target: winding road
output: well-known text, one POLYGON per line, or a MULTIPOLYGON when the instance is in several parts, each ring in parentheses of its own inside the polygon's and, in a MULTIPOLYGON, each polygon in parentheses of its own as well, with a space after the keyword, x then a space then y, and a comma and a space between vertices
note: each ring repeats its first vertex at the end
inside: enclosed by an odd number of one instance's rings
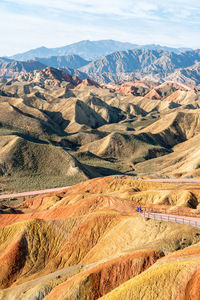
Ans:
POLYGON ((47 193, 59 191, 69 188, 69 186, 65 187, 57 188, 42 190, 36 191, 26 192, 11 194, 0 195, 0 200, 12 198, 16 198, 29 196, 33 196, 47 193))
POLYGON ((145 179, 144 181, 156 182, 171 183, 200 183, 200 179, 192 178, 191 179, 185 178, 176 179, 174 178, 169 178, 165 179, 145 179))
MULTIPOLYGON (((23 197, 30 196, 38 195, 47 193, 54 192, 69 188, 69 186, 65 187, 64 187, 49 189, 36 191, 26 192, 11 194, 0 195, 0 200, 4 199, 13 198, 23 197)), ((157 182, 176 183, 200 183, 200 179, 188 179, 182 178, 184 179, 144 179, 143 181, 157 182)))

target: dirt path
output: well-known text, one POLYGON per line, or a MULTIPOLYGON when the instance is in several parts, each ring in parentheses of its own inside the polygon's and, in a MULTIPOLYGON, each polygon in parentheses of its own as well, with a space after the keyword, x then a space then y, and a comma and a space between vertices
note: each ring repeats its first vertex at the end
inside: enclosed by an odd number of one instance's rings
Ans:
POLYGON ((145 181, 155 182, 159 182, 174 183, 200 183, 200 179, 191 179, 193 178, 189 179, 187 178, 177 179, 173 179, 167 178, 169 179, 145 179, 145 181))
POLYGON ((42 190, 37 191, 25 192, 13 194, 10 194, 0 195, 0 200, 4 199, 15 198, 30 196, 38 195, 47 193, 59 191, 65 189, 69 188, 68 187, 68 186, 66 187, 58 188, 42 190))
POLYGON ((141 212, 140 214, 145 217, 153 219, 166 221, 171 222, 179 223, 182 224, 186 224, 191 226, 200 227, 200 218, 191 217, 181 216, 174 215, 168 214, 164 214, 149 212, 141 212))
MULTIPOLYGON (((57 188, 42 190, 36 191, 26 192, 11 194, 0 195, 0 200, 3 199, 15 198, 22 197, 38 195, 47 193, 52 192, 54 192, 62 190, 68 188, 68 186, 66 187, 57 188)), ((146 179, 143 181, 157 182, 182 183, 200 183, 200 179, 146 179)))

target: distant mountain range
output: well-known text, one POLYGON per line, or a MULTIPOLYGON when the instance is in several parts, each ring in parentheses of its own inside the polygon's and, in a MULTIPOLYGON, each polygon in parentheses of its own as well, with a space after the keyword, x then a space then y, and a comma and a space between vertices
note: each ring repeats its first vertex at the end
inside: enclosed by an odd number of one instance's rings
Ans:
POLYGON ((14 60, 12 59, 10 59, 6 57, 0 57, 0 63, 11 62, 14 60))
POLYGON ((36 57, 35 56, 35 60, 40 62, 41 63, 51 67, 58 68, 69 67, 67 68, 76 69, 82 67, 90 63, 90 61, 88 61, 77 55, 68 55, 64 56, 52 56, 48 58, 42 57, 44 58, 36 57))
POLYGON ((200 83, 199 62, 200 64, 200 50, 196 50, 177 53, 167 51, 159 50, 137 49, 139 50, 129 50, 117 52, 106 56, 98 60, 92 62, 85 66, 79 69, 93 79, 99 82, 122 81, 136 78, 139 79, 145 79, 160 82, 158 81, 174 80, 181 83, 198 84, 200 83), (192 81, 191 77, 192 74, 192 81))
POLYGON ((37 61, 25 61, 21 62, 17 61, 7 61, 9 62, 4 62, 0 63, 0 77, 16 77, 23 73, 27 73, 36 70, 40 70, 45 68, 46 66, 43 64, 37 61))
POLYGON ((57 68, 68 74, 72 76, 76 76, 83 80, 84 79, 88 78, 88 75, 78 70, 78 68, 79 68, 90 62, 88 61, 87 61, 76 55, 70 55, 68 56, 55 57, 45 58, 36 58, 35 60, 21 61, 17 61, 5 58, 0 58, 0 77, 8 78, 11 77, 11 78, 31 72, 35 70, 41 70, 46 68, 47 66, 57 68))
POLYGON ((125 42, 121 42, 112 40, 107 40, 93 41, 86 40, 68 45, 63 47, 53 48, 40 47, 26 52, 14 55, 10 58, 21 61, 33 59, 36 57, 39 58, 45 58, 55 56, 78 55, 87 60, 92 60, 101 58, 101 57, 112 53, 117 51, 121 51, 131 49, 139 49, 144 48, 142 49, 156 50, 171 51, 177 53, 187 50, 192 50, 188 48, 172 48, 153 44, 149 45, 139 45, 125 42))
MULTIPOLYGON (((58 56, 42 57, 35 57, 34 59, 25 61, 15 61, 14 59, 4 58, 5 57, 0 58, 0 77, 15 77, 36 70, 41 70, 47 67, 57 68, 70 75, 79 77, 81 80, 89 78, 100 83, 119 82, 136 79, 157 82, 172 81, 195 86, 200 84, 200 50, 190 50, 176 53, 172 51, 166 51, 159 49, 155 50, 145 49, 136 49, 132 50, 117 51, 104 56, 96 60, 89 61, 76 54, 58 56)), ((105 43, 110 44, 114 43, 114 41, 105 41, 105 43)), ((101 45, 101 41, 100 41, 96 44, 101 45)), ((115 42, 115 46, 120 45, 115 42)), ((126 44, 127 46, 131 44, 126 44)))

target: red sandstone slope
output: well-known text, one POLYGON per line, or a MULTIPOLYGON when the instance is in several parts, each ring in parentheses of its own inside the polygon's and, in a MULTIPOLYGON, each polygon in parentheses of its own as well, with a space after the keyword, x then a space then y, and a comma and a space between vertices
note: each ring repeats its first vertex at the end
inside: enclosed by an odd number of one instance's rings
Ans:
POLYGON ((81 273, 73 277, 65 283, 59 285, 48 295, 46 299, 50 300, 57 299, 75 299, 74 294, 81 299, 89 299, 93 300, 101 297, 111 291, 118 286, 124 282, 146 270, 160 258, 163 254, 161 251, 149 249, 147 250, 134 252, 106 262, 81 273))
POLYGON ((82 89, 89 86, 93 86, 97 88, 100 88, 100 85, 96 82, 88 78, 88 79, 83 80, 83 81, 76 86, 75 89, 82 89))
MULTIPOLYGON (((182 249, 200 243, 200 230, 190 226, 146 219, 135 214, 136 207, 141 200, 152 208, 156 204, 158 208, 157 198, 160 191, 171 194, 172 199, 176 199, 176 189, 184 189, 178 183, 154 183, 134 180, 127 177, 115 178, 110 177, 90 180, 64 190, 28 199, 20 207, 22 214, 0 215, 0 262, 2 267, 0 271, 0 299, 17 299, 35 297, 40 294, 50 299, 76 299, 76 294, 81 299, 97 299, 110 293, 130 280, 136 280, 139 275, 147 272, 155 267, 162 271, 165 265, 179 257, 181 253, 176 254, 176 249, 182 249)), ((193 293, 190 287, 195 290, 198 284, 198 268, 194 269, 192 265, 188 270, 190 283, 188 283, 187 294, 193 293), (192 270, 197 273, 191 273, 192 270)), ((200 254, 192 249, 182 254, 182 258, 191 260, 200 254)), ((188 189, 193 191, 195 197, 199 198, 199 190, 189 185, 188 189)), ((187 272, 187 266, 181 266, 183 272, 187 272)), ((152 279, 151 286, 155 283, 152 279)), ((168 273, 163 271, 164 276, 168 273)))

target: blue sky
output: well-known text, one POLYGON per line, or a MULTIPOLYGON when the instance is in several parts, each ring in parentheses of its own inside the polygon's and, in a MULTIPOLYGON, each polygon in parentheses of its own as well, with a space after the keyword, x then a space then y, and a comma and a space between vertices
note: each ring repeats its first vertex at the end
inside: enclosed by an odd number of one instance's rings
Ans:
POLYGON ((1 38, 0 49, 0 56, 13 54, 25 51, 42 46, 51 47, 57 47, 62 46, 85 39, 95 40, 104 39, 111 39, 130 42, 140 44, 152 44, 152 43, 177 47, 185 47, 200 48, 200 0, 164 0, 92 0, 0 0, 0 34, 1 38))

